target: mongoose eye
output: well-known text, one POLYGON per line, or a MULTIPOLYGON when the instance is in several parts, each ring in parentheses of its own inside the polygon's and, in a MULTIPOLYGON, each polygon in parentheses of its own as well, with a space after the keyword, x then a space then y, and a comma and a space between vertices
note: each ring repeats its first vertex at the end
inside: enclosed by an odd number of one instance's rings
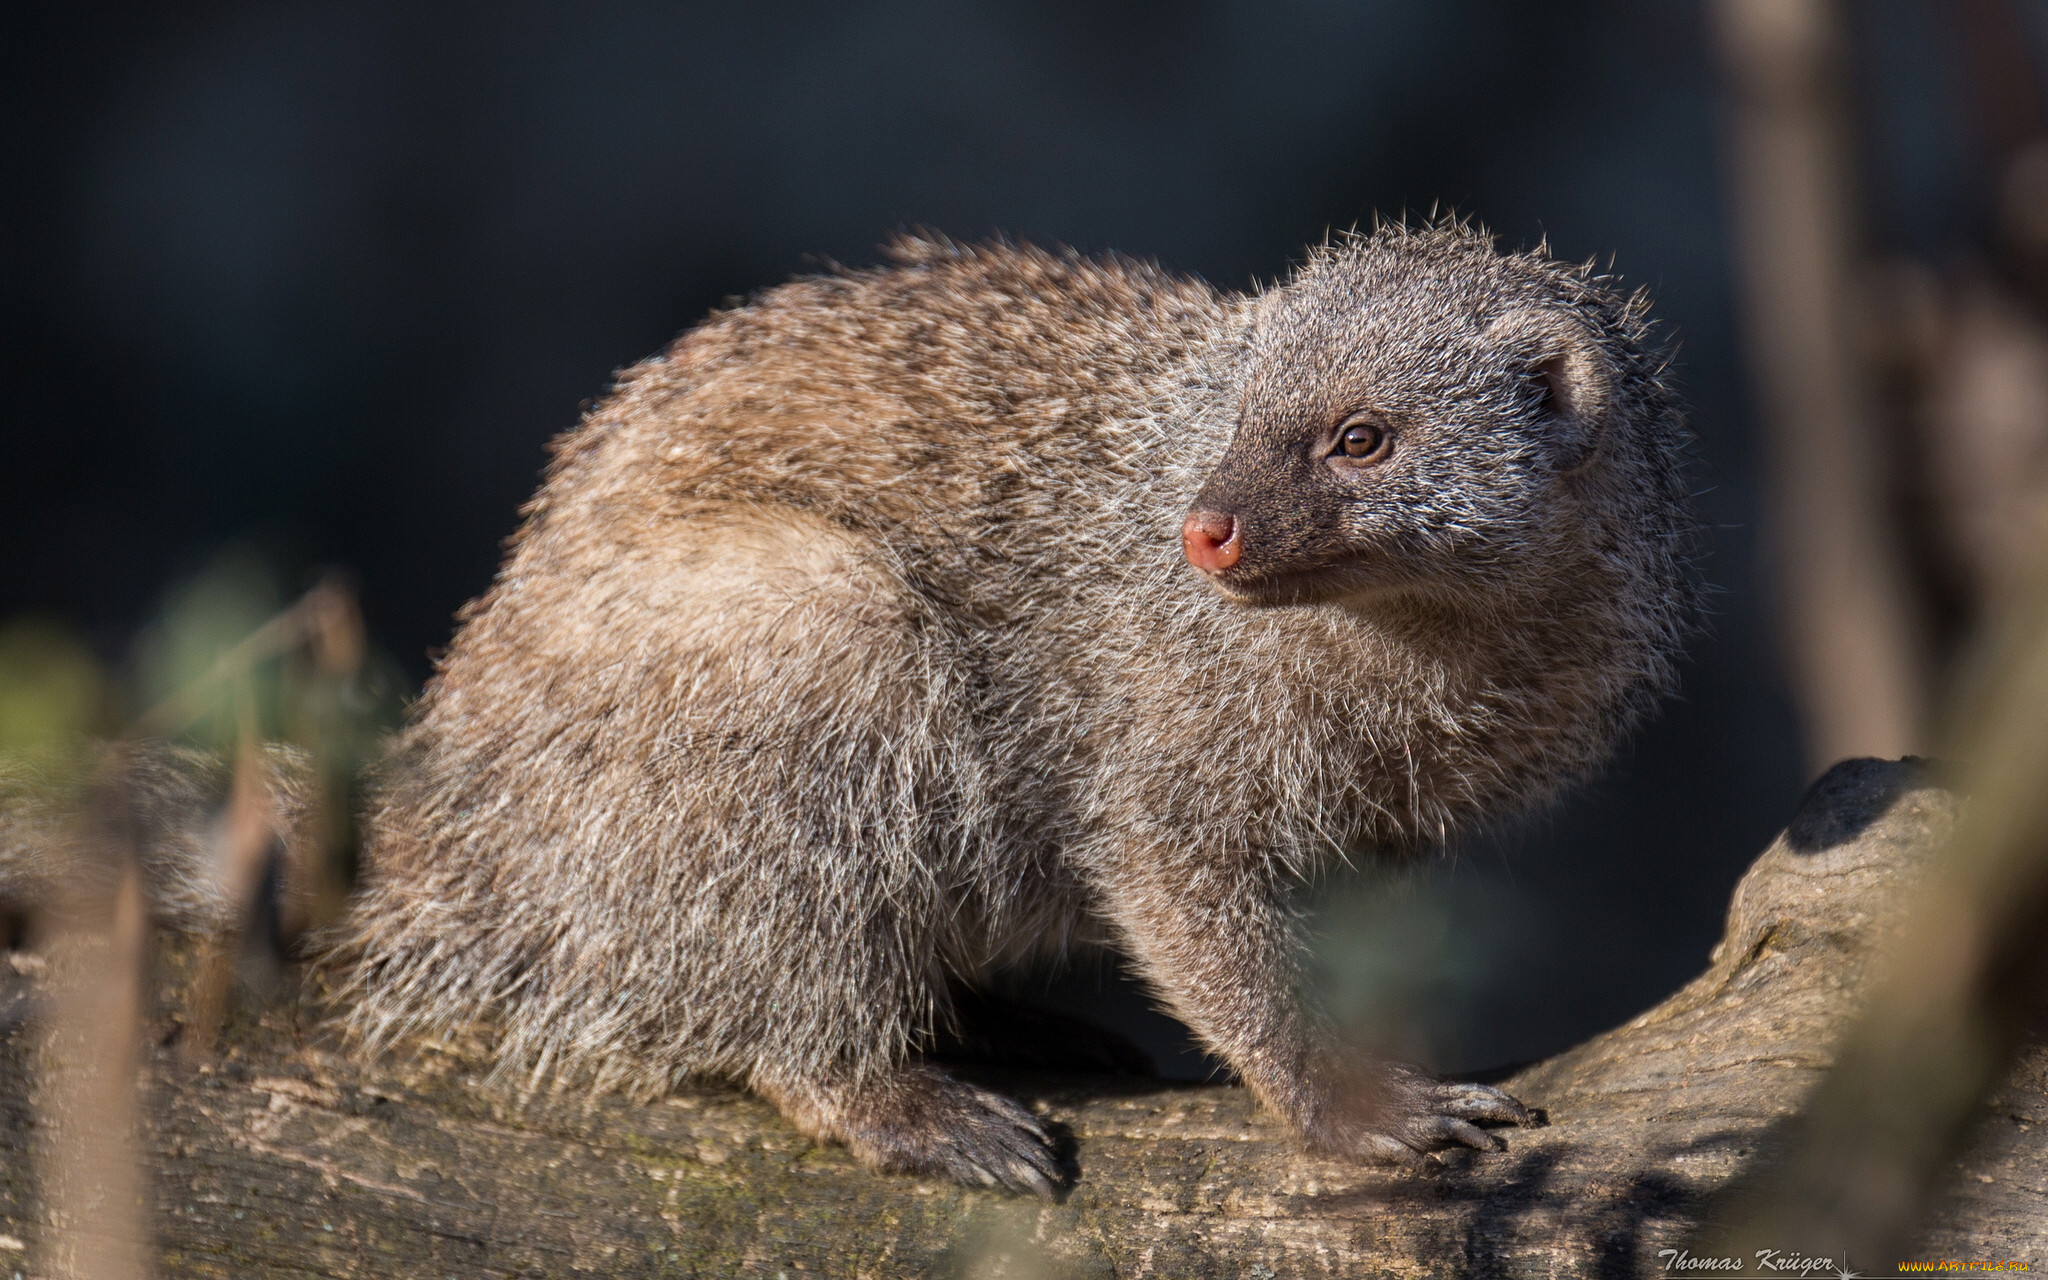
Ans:
POLYGON ((1391 450, 1391 434, 1381 425, 1369 417, 1359 416, 1346 421, 1339 431, 1336 453, 1347 458, 1365 461, 1376 461, 1384 457, 1391 450))

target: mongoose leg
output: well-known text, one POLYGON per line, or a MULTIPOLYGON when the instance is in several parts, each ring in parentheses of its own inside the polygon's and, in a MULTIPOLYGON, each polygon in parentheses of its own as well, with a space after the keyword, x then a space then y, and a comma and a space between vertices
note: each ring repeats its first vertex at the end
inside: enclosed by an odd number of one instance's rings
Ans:
POLYGON ((960 1182, 1053 1197, 1071 1183, 1073 1171, 1055 1136, 1042 1121, 1011 1099, 954 1079, 940 1069, 919 1062, 878 1071, 857 1082, 783 1076, 757 1077, 751 1083, 801 1129, 818 1140, 844 1143, 865 1166, 878 1171, 944 1177, 960 1182))
POLYGON ((1308 1149, 1322 1154, 1419 1167, 1431 1151, 1455 1145, 1497 1151, 1505 1144, 1479 1124, 1534 1125, 1536 1116, 1511 1096, 1485 1085, 1441 1082, 1416 1069, 1344 1053, 1328 1029, 1299 1007, 1299 947, 1273 884, 1256 866, 1204 864, 1196 873, 1169 856, 1138 856, 1111 878, 1110 906, 1145 971, 1173 1011, 1234 1068, 1265 1103, 1290 1121, 1308 1149))

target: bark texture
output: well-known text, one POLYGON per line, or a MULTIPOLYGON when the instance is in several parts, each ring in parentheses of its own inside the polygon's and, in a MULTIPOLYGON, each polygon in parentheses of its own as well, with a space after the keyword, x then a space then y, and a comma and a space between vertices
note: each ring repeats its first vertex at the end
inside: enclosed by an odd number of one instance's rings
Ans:
MULTIPOLYGON (((166 1276, 925 1276, 1663 1275, 1658 1249, 1679 1246, 1707 1193, 1724 1183, 1817 1082, 1917 873, 1953 824, 1956 803, 1912 764, 1854 760, 1831 771, 1740 884, 1709 969, 1660 1007, 1513 1078, 1509 1091, 1550 1113, 1549 1128, 1509 1132, 1505 1155, 1453 1154, 1438 1177, 1420 1178, 1303 1157, 1242 1089, 1103 1077, 991 1076, 1071 1130, 1082 1178, 1065 1203, 1050 1205, 861 1171, 842 1149, 815 1146, 751 1096, 705 1086, 640 1106, 613 1097, 516 1099, 481 1082, 463 1045, 419 1045, 414 1057, 366 1066, 335 1051, 306 1005, 289 1003, 230 1027, 219 1051, 195 1068, 172 1045, 150 1049, 143 1076, 159 1273, 166 1276)), ((2048 1050, 2033 1046, 1983 1112, 1981 1132, 1925 1234, 1925 1257, 2048 1262, 2048 1050)), ((36 1275, 44 1222, 27 1153, 35 1150, 33 982, 17 975, 0 1063, 0 1279, 36 1275)), ((1849 1260, 1866 1274, 1889 1274, 1898 1259, 1849 1260)))

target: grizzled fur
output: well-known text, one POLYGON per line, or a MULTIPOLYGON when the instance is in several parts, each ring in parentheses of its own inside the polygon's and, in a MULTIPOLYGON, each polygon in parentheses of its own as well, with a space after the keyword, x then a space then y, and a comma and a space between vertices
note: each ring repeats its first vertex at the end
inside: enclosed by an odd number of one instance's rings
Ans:
POLYGON ((349 982, 352 1027, 373 1044, 494 1014, 508 1069, 654 1095, 698 1073, 743 1080, 817 1136, 846 1142, 871 1165, 1046 1190, 1061 1177, 1038 1121, 1008 1100, 957 1082, 916 1056, 948 1018, 947 985, 1081 943, 1113 943, 1136 963, 1165 1002, 1318 1150, 1399 1160, 1447 1142, 1492 1143, 1468 1122, 1527 1118, 1505 1095, 1351 1061, 1303 1002, 1291 887, 1342 852, 1412 847, 1541 799, 1588 770, 1666 687, 1692 605, 1683 431, 1638 299, 1542 254, 1501 255, 1477 232, 1450 224, 1338 239, 1264 295, 1242 297, 1126 259, 907 238, 889 267, 796 280, 718 315, 635 369, 565 438, 494 586, 473 605, 387 766, 369 824, 368 881, 332 952, 349 982), (1182 559, 1181 524, 1193 507, 1235 520, 1242 559, 1207 577, 1182 559), (1386 430, 1393 451, 1372 467, 1331 459, 1334 424, 1362 411, 1386 430))

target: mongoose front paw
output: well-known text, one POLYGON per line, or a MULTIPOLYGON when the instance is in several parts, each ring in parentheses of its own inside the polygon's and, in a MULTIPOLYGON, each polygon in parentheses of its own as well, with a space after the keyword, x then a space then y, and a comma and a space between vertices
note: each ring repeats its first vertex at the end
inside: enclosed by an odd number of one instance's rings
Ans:
POLYGON ((1543 1126, 1548 1116, 1489 1085, 1438 1081, 1404 1068, 1389 1079, 1368 1119, 1357 1118, 1308 1135, 1310 1148, 1322 1153, 1423 1171, 1434 1166, 1432 1153, 1448 1148, 1465 1147, 1483 1151, 1505 1150, 1504 1140, 1480 1125, 1543 1126))

